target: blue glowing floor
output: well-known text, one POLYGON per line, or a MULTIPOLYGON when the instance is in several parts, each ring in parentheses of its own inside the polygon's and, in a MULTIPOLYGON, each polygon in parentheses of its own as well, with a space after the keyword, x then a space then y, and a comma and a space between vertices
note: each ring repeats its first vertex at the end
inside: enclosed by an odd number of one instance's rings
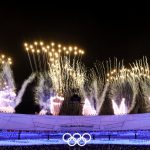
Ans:
POLYGON ((96 145, 101 144, 105 144, 138 145, 150 145, 150 113, 148 114, 125 115, 113 116, 97 116, 93 117, 89 116, 84 117, 82 116, 57 116, 59 117, 51 116, 28 115, 20 114, 0 114, 0 146, 23 145, 53 145, 66 144, 62 139, 63 134, 67 132, 73 134, 78 132, 83 135, 85 133, 90 133, 92 140, 86 144, 94 144, 96 145))
MULTIPOLYGON (((5 131, 5 130, 0 132, 0 146, 16 145, 51 145, 56 144, 54 145, 61 144, 68 144, 62 140, 62 139, 64 132, 39 132, 35 131, 33 132, 29 132, 21 131, 23 132, 11 131, 5 131)), ((90 132, 89 133, 91 136, 91 141, 88 142, 87 145, 90 144, 112 144, 131 145, 150 145, 150 130, 144 131, 139 131, 141 130, 137 131, 112 131, 90 132)), ((83 135, 83 132, 78 132, 82 135, 83 135)), ((72 133, 71 133, 72 135, 74 134, 72 133)))
MULTIPOLYGON (((49 145, 56 144, 54 145, 59 144, 66 144, 63 140, 59 139, 60 140, 50 139, 51 140, 43 139, 40 139, 36 140, 6 140, 8 141, 4 140, 1 140, 0 142, 0 146, 9 146, 7 145, 11 146, 12 145, 14 146, 21 145, 19 146, 24 145, 49 145)), ((146 140, 132 139, 128 140, 130 139, 114 139, 110 140, 102 139, 98 139, 96 140, 91 140, 91 141, 87 143, 87 145, 90 144, 114 144, 129 145, 150 145, 150 140, 146 140)))

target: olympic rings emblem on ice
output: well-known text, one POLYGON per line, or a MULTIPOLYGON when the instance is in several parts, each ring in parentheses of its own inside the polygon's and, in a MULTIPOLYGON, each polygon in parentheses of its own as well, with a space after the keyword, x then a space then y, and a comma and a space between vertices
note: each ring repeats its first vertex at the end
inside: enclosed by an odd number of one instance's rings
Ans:
POLYGON ((89 142, 91 139, 91 135, 89 133, 85 133, 82 135, 79 133, 75 133, 72 135, 69 133, 65 133, 62 138, 64 142, 65 142, 70 146, 75 146, 77 144, 80 146, 85 146, 87 142, 89 142))

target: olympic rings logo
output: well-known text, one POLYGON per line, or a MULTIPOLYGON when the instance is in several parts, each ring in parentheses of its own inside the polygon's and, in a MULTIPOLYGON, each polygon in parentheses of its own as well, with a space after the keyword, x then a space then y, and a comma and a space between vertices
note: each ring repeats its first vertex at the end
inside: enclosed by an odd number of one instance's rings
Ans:
POLYGON ((70 146, 75 146, 77 144, 80 146, 85 146, 87 142, 89 142, 91 139, 91 135, 89 133, 85 133, 82 135, 78 133, 74 133, 72 136, 70 133, 65 133, 62 138, 64 142, 65 142, 70 146))

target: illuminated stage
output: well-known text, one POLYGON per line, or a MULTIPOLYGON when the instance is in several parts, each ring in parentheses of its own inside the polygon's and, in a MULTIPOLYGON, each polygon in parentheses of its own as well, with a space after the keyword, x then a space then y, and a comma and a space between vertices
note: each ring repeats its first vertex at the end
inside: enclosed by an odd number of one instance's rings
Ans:
POLYGON ((150 115, 149 113, 141 114, 119 115, 99 116, 59 116, 37 115, 17 114, 7 114, 1 113, 0 116, 0 129, 3 130, 16 130, 37 131, 48 131, 57 132, 66 131, 70 132, 73 131, 73 132, 84 131, 88 132, 91 131, 109 131, 136 130, 150 130, 150 115))
POLYGON ((51 116, 43 115, 45 116, 37 115, 13 114, 6 114, 0 113, 0 145, 45 145, 62 144, 66 144, 62 139, 63 134, 67 132, 72 134, 78 132, 83 134, 83 133, 87 132, 91 134, 92 138, 88 144, 116 144, 139 145, 150 145, 150 114, 142 114, 122 115, 100 116, 51 116))

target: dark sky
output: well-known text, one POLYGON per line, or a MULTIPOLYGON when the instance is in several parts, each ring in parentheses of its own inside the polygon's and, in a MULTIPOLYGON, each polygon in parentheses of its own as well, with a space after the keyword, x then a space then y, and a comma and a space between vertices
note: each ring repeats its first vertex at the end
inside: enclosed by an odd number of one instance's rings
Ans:
POLYGON ((13 68, 15 79, 18 86, 19 87, 25 78, 29 76, 31 72, 27 56, 24 50, 23 45, 24 41, 44 40, 49 41, 64 42, 70 44, 76 44, 86 50, 86 54, 84 58, 85 63, 90 64, 96 60, 105 60, 109 58, 117 57, 119 59, 124 58, 126 62, 130 62, 135 59, 140 58, 144 55, 150 57, 150 15, 148 5, 139 3, 127 4, 110 3, 106 2, 106 4, 90 4, 87 6, 84 4, 72 4, 68 6, 47 4, 39 3, 31 6, 28 2, 25 6, 22 1, 22 5, 18 6, 12 5, 11 4, 6 6, 1 5, 0 12, 0 50, 12 57, 14 61, 13 68))
POLYGON ((19 83, 26 77, 30 74, 29 70, 30 71, 28 59, 23 47, 23 43, 26 41, 43 40, 49 41, 64 42, 70 44, 76 44, 85 49, 86 50, 85 61, 90 64, 92 62, 96 59, 103 60, 107 59, 109 57, 113 57, 124 58, 127 62, 140 57, 144 55, 150 56, 150 20, 149 9, 145 6, 141 4, 134 4, 130 5, 120 4, 120 6, 116 4, 108 4, 102 5, 99 4, 96 8, 96 4, 87 7, 83 5, 71 6, 52 5, 48 4, 38 5, 27 5, 15 7, 9 5, 6 7, 1 6, 0 13, 0 50, 8 53, 14 59, 14 63, 13 67, 15 76, 19 83))

